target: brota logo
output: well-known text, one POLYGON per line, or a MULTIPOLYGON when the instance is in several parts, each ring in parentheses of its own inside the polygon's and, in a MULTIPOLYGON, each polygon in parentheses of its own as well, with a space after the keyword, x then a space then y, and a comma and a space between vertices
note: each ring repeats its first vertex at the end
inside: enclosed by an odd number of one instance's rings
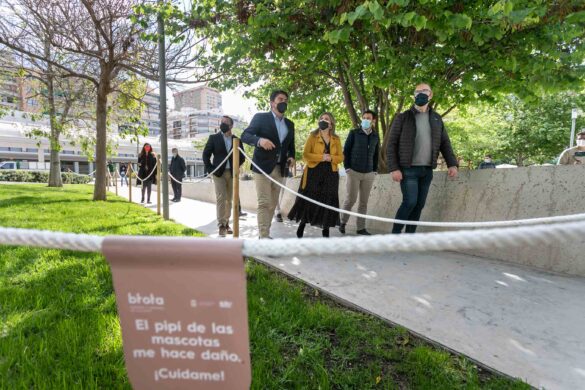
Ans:
POLYGON ((141 295, 138 293, 133 294, 133 293, 128 292, 128 303, 132 305, 155 305, 164 306, 164 298, 155 296, 151 293, 150 295, 141 295))

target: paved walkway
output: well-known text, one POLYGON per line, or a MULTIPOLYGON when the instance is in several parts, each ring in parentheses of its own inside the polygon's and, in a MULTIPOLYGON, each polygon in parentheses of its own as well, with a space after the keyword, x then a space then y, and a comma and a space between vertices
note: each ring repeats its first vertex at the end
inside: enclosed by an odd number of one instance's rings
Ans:
MULTIPOLYGON (((352 257, 320 257, 265 258, 259 260, 279 269, 350 304, 404 327, 426 338, 511 376, 521 378, 536 387, 550 389, 585 389, 585 278, 560 276, 488 259, 447 252, 443 253, 398 254, 352 257)), ((216 237, 215 205, 187 199, 171 205, 170 214, 175 221, 216 237)), ((240 222, 242 238, 257 238, 256 216, 250 212, 247 218, 240 222)), ((295 237, 296 225, 289 222, 273 224, 272 235, 276 237, 295 237)), ((307 227, 306 237, 320 237, 320 230, 307 227)), ((132 199, 139 200, 139 193, 136 189, 132 199)), ((127 197, 127 189, 119 194, 127 197)), ((149 206, 156 211, 156 204, 149 206)), ((336 230, 331 235, 340 235, 336 230)))

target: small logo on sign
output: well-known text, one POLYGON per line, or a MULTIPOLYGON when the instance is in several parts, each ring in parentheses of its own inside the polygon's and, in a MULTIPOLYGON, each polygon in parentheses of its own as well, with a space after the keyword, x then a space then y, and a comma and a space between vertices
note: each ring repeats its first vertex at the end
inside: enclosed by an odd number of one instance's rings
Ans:
POLYGON ((155 294, 145 295, 141 295, 138 293, 133 293, 128 292, 128 303, 132 305, 153 305, 164 306, 164 298, 153 295, 155 294))

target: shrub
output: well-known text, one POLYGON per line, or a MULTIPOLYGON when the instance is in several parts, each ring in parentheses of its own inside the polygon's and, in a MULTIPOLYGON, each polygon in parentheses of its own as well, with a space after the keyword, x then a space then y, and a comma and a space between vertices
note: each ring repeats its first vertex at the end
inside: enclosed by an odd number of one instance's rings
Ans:
MULTIPOLYGON (((82 175, 71 172, 66 172, 68 173, 61 173, 62 177, 63 183, 68 184, 86 184, 90 182, 92 178, 87 175, 82 175)), ((47 177, 47 182, 48 180, 48 175, 47 177)))
MULTIPOLYGON (((12 170, 0 171, 0 182, 23 182, 44 183, 48 183, 49 177, 49 172, 47 171, 12 170)), ((64 184, 88 184, 92 179, 86 175, 82 175, 68 172, 66 173, 61 173, 62 179, 64 184)))
POLYGON ((29 171, 19 170, 4 170, 0 172, 0 181, 11 182, 33 182, 33 177, 29 171))

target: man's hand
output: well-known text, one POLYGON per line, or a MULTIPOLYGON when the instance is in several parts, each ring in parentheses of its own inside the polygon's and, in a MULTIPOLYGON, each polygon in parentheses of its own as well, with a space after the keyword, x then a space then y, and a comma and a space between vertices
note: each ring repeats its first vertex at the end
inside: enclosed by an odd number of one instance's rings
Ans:
POLYGON ((452 178, 453 178, 457 177, 458 173, 458 171, 457 167, 453 166, 448 169, 448 176, 452 178))
POLYGON ((323 161, 330 162, 331 160, 331 155, 329 154, 324 154, 323 157, 323 161))
POLYGON ((397 182, 401 182, 403 180, 403 176, 401 171, 399 170, 394 170, 396 171, 392 171, 391 173, 393 181, 397 182))
POLYGON ((295 159, 291 157, 290 156, 287 160, 288 166, 290 167, 294 167, 295 163, 295 159))
POLYGON ((266 150, 272 150, 276 147, 275 146, 270 140, 263 138, 261 138, 259 142, 260 147, 266 150))

